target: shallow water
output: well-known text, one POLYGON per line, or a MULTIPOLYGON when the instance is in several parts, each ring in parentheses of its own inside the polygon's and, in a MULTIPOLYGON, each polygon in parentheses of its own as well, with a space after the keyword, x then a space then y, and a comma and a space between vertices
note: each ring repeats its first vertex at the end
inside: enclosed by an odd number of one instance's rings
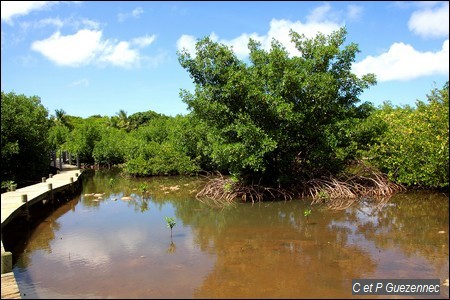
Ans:
MULTIPOLYGON (((93 177, 86 178, 80 195, 57 209, 34 229, 30 233, 23 251, 14 254, 17 258, 13 269, 23 298, 351 298, 351 279, 373 278, 438 279, 443 280, 449 278, 449 240, 448 195, 415 192, 395 195, 383 209, 377 211, 365 202, 344 211, 329 211, 313 205, 311 215, 306 219, 303 212, 310 207, 307 201, 299 200, 272 202, 257 204, 245 203, 223 209, 213 209, 195 199, 195 191, 201 182, 196 177, 158 177, 143 179, 124 179, 113 172, 97 171, 93 177), (175 217, 177 223, 171 232, 164 221, 164 216, 175 217), (89 194, 104 193, 100 199, 89 194), (126 196, 132 200, 122 200, 126 196)), ((448 287, 441 286, 441 295, 434 298, 448 298, 448 287)))

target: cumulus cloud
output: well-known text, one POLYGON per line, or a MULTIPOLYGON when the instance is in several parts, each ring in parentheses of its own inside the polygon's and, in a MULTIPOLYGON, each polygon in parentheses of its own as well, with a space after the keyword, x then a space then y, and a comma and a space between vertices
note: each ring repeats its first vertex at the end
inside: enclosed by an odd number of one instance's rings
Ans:
POLYGON ((449 33, 449 3, 445 2, 438 5, 429 6, 431 5, 423 6, 412 14, 408 22, 408 27, 411 31, 420 36, 426 38, 435 38, 448 37, 449 33))
POLYGON ((110 65, 128 68, 138 66, 140 62, 143 58, 138 49, 133 46, 140 48, 148 46, 155 40, 156 36, 145 36, 132 39, 131 42, 125 41, 119 41, 102 38, 102 31, 96 30, 82 29, 72 35, 63 35, 58 31, 48 38, 43 40, 32 42, 31 49, 40 53, 51 61, 61 66, 66 66, 77 67, 90 64, 101 65, 110 65))
MULTIPOLYGON (((248 46, 249 37, 261 43, 262 48, 266 50, 270 50, 272 40, 275 39, 281 43, 291 55, 301 55, 291 40, 289 33, 291 29, 301 34, 303 34, 308 38, 313 38, 320 32, 326 35, 337 30, 345 25, 344 19, 357 20, 361 17, 363 10, 361 6, 351 4, 342 10, 333 10, 329 3, 325 3, 312 9, 306 17, 306 22, 283 19, 272 19, 269 25, 269 29, 267 33, 262 35, 255 33, 244 33, 232 39, 219 39, 217 35, 213 32, 210 36, 211 39, 231 47, 236 54, 241 59, 247 57, 249 53, 248 46)), ((180 51, 185 48, 190 54, 195 56, 195 44, 198 39, 191 35, 183 34, 177 41, 177 49, 180 51)))
MULTIPOLYGON (((1 21, 13 26, 13 18, 21 16, 27 15, 33 11, 42 10, 47 9, 62 2, 63 1, 1 1, 1 21)), ((78 1, 70 1, 73 2, 80 2, 78 1)))
POLYGON ((137 7, 132 11, 128 13, 119 13, 118 16, 118 20, 119 22, 123 22, 127 19, 130 18, 134 18, 136 19, 140 17, 140 15, 144 13, 144 11, 141 7, 137 7))
MULTIPOLYGON (((237 37, 231 40, 221 39, 213 32, 210 36, 211 39, 231 47, 239 58, 243 58, 249 55, 248 45, 249 37, 261 43, 262 48, 266 50, 270 49, 272 40, 275 39, 279 41, 287 50, 292 55, 299 55, 299 53, 295 46, 291 41, 289 34, 290 29, 304 35, 309 38, 316 36, 318 32, 329 34, 333 31, 337 30, 344 25, 331 21, 321 20, 327 9, 320 12, 314 11, 312 16, 309 18, 309 22, 303 23, 300 21, 296 21, 272 19, 270 23, 269 31, 264 35, 259 35, 256 33, 244 33, 237 37)), ((189 35, 182 35, 177 41, 177 48, 180 52, 184 47, 191 55, 195 55, 195 49, 196 37, 189 35)))
POLYGON ((66 66, 78 66, 90 63, 101 50, 102 46, 101 38, 102 36, 102 31, 89 30, 85 29, 79 31, 73 35, 62 36, 59 31, 55 33, 47 39, 33 42, 31 46, 31 49, 40 53, 52 61, 59 65, 66 66))
POLYGON ((139 59, 139 51, 130 48, 130 43, 122 41, 112 46, 110 42, 105 48, 101 56, 100 56, 98 61, 101 63, 105 62, 112 65, 123 67, 131 67, 138 63, 139 59))
POLYGON ((196 39, 194 36, 188 35, 183 34, 177 41, 176 44, 178 50, 180 51, 185 50, 191 54, 195 54, 195 49, 196 39))
POLYGON ((50 6, 55 4, 55 2, 49 1, 1 1, 1 20, 11 25, 13 24, 12 20, 14 17, 26 15, 30 13, 31 11, 44 9, 50 6))
POLYGON ((402 43, 394 43, 388 51, 378 56, 369 56, 360 62, 353 65, 353 72, 359 76, 368 73, 375 73, 379 81, 385 81, 396 80, 405 81, 424 76, 437 75, 449 75, 449 41, 448 39, 442 44, 442 49, 436 52, 427 51, 423 52, 417 51, 410 45, 402 43))

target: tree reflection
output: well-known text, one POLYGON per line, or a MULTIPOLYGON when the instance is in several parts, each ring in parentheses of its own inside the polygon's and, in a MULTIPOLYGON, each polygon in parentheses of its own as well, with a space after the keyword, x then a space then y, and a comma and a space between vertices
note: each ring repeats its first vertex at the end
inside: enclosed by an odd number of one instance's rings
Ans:
MULTIPOLYGON (((195 199, 193 191, 199 185, 199 181, 190 177, 168 178, 132 178, 117 177, 111 186, 111 175, 100 172, 84 184, 82 194, 76 201, 80 198, 85 206, 100 207, 104 201, 119 200, 123 196, 131 196, 124 206, 132 207, 141 218, 146 213, 158 218, 169 205, 183 229, 190 232, 186 236, 194 241, 179 240, 178 248, 171 238, 168 246, 165 232, 158 247, 158 234, 154 233, 151 248, 157 249, 156 253, 175 254, 165 259, 172 262, 188 261, 193 259, 186 255, 186 243, 202 252, 213 254, 216 259, 215 264, 208 274, 197 274, 204 279, 202 284, 196 288, 191 297, 211 298, 351 298, 351 280, 357 278, 373 278, 379 274, 380 258, 377 247, 381 250, 394 250, 408 256, 419 256, 425 258, 438 272, 447 265, 446 273, 448 278, 448 198, 420 195, 419 198, 401 193, 382 209, 375 210, 363 205, 352 207, 344 211, 328 211, 315 207, 308 223, 304 213, 309 203, 299 200, 250 204, 240 204, 222 209, 213 209, 195 199), (82 195, 104 191, 105 199, 93 203, 82 195), (145 190, 138 187, 145 183, 145 190)), ((56 209, 52 216, 40 225, 27 251, 39 249, 51 252, 52 241, 58 239, 58 218, 74 207, 73 203, 56 209)), ((28 253, 23 253, 22 266, 30 265, 28 253)), ((123 210, 119 211, 117 206, 112 206, 119 219, 123 217, 123 210)), ((144 262, 136 260, 133 271, 144 262)), ((139 232, 140 223, 136 223, 133 232, 139 232)), ((176 272, 182 279, 181 268, 176 267, 176 272)), ((197 272, 196 266, 192 264, 189 271, 197 272)), ((99 221, 98 225, 105 226, 109 225, 99 221)), ((409 266, 404 266, 407 273, 409 266)))
POLYGON ((234 209, 206 213, 207 209, 200 211, 201 217, 192 218, 188 221, 179 213, 179 218, 193 226, 197 241, 202 248, 213 252, 218 256, 214 269, 205 279, 202 286, 196 290, 195 297, 206 298, 253 297, 262 298, 335 297, 348 297, 351 293, 350 287, 352 278, 360 278, 367 274, 373 273, 376 268, 376 263, 368 252, 347 242, 348 229, 335 224, 346 219, 345 213, 331 213, 317 210, 314 215, 314 224, 307 224, 306 219, 303 215, 305 205, 299 202, 286 203, 281 202, 268 205, 254 206, 243 204, 234 209))
POLYGON ((175 253, 176 251, 176 246, 174 242, 173 241, 172 239, 171 242, 168 247, 166 251, 166 253, 171 254, 175 253))

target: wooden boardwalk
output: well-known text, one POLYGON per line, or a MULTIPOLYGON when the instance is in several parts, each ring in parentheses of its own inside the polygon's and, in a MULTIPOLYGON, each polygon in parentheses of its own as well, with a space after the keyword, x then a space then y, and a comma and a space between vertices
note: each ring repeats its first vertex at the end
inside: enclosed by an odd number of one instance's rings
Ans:
MULTIPOLYGON (((63 170, 50 178, 46 178, 44 182, 21 188, 14 191, 3 193, 1 195, 1 229, 17 216, 27 211, 27 207, 44 200, 50 200, 54 194, 69 188, 73 188, 78 179, 81 174, 82 170, 70 165, 63 165, 63 170), (23 202, 26 196, 27 201, 23 202)), ((21 298, 19 289, 13 273, 10 269, 5 272, 7 264, 13 264, 5 261, 12 259, 12 256, 4 259, 5 250, 1 242, 2 266, 1 289, 1 299, 19 299, 21 298)))
POLYGON ((25 210, 27 204, 29 206, 48 198, 51 196, 49 188, 50 183, 52 186, 52 192, 56 193, 70 187, 71 181, 70 183, 71 177, 74 183, 78 180, 78 176, 81 175, 81 170, 74 168, 69 169, 64 169, 58 174, 52 176, 52 178, 47 178, 45 182, 40 183, 18 189, 14 191, 3 193, 1 195, 1 225, 2 229, 11 220, 18 214, 25 210), (22 195, 27 195, 28 203, 22 203, 22 195))
POLYGON ((21 299, 21 297, 17 283, 15 279, 14 274, 13 272, 8 272, 10 273, 1 274, 1 299, 21 299))

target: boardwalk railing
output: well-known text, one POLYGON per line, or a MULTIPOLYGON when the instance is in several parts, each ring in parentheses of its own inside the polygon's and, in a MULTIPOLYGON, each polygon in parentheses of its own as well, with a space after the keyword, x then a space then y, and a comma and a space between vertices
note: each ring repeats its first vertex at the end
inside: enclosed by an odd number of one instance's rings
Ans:
MULTIPOLYGON (((49 174, 49 178, 43 177, 41 183, 32 185, 1 194, 1 228, 3 233, 3 228, 16 217, 24 214, 29 216, 29 209, 32 205, 42 201, 53 201, 56 194, 70 188, 73 193, 75 190, 75 186, 80 177, 82 170, 70 165, 64 165, 61 171, 54 175, 49 174)), ((2 299, 7 298, 20 298, 20 292, 13 286, 17 286, 12 271, 12 253, 5 250, 3 244, 3 237, 2 235, 1 250, 1 267, 2 279, 1 283, 2 293, 2 299), (8 291, 8 295, 4 294, 4 291, 8 291)))

